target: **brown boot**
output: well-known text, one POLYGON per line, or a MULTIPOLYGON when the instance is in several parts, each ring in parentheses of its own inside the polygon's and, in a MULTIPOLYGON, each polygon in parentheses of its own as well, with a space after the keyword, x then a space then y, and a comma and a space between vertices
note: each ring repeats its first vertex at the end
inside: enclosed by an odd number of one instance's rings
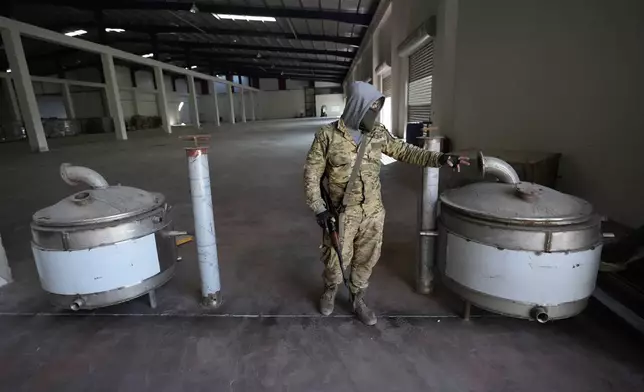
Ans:
POLYGON ((374 312, 368 308, 364 300, 365 290, 360 290, 354 295, 353 306, 354 312, 359 320, 365 324, 365 325, 372 326, 376 324, 377 320, 376 316, 374 312))
POLYGON ((325 290, 320 299, 320 310, 321 314, 325 316, 329 316, 333 312, 335 299, 338 289, 338 284, 325 285, 325 290))

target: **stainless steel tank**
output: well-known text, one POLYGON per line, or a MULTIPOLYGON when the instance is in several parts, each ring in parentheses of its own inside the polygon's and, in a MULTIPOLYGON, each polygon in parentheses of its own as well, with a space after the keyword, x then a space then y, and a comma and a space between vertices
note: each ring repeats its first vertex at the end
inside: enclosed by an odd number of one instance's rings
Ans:
POLYGON ((513 317, 532 319, 542 322, 570 317, 583 310, 594 289, 599 266, 602 245, 601 220, 587 201, 537 184, 520 182, 512 167, 499 159, 479 156, 480 169, 499 178, 502 182, 480 182, 444 192, 440 198, 439 239, 439 266, 446 285, 467 301, 489 311, 513 317))
POLYGON ((173 275, 177 254, 169 205, 162 194, 149 192, 128 186, 110 186, 102 176, 90 169, 63 164, 61 168, 61 177, 70 184, 85 183, 92 189, 83 190, 35 213, 32 224, 32 249, 43 289, 50 293, 53 303, 76 310, 96 308, 116 304, 150 293, 152 298, 153 290, 167 282, 173 275))

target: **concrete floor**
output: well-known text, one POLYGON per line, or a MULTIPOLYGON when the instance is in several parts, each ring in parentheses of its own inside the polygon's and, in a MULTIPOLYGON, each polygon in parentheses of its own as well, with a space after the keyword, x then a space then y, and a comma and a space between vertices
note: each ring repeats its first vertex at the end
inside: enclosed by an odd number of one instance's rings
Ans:
POLYGON ((164 193, 175 208, 175 227, 190 229, 192 222, 183 145, 176 136, 196 132, 185 128, 168 137, 153 131, 131 133, 129 142, 114 142, 107 134, 52 141, 50 154, 28 154, 26 144, 0 144, 0 198, 2 202, 0 228, 16 282, 0 290, 0 390, 23 391, 172 391, 183 390, 280 391, 284 390, 321 391, 402 391, 425 390, 448 391, 610 391, 644 391, 643 341, 596 305, 577 318, 542 326, 481 313, 469 323, 456 317, 460 302, 443 289, 430 298, 413 293, 416 242, 415 227, 419 169, 398 163, 382 168, 383 194, 388 213, 382 259, 375 270, 367 300, 382 318, 376 328, 366 328, 351 318, 344 290, 335 317, 321 318, 315 306, 320 293, 322 265, 318 260, 319 230, 304 203, 301 180, 304 158, 319 120, 253 123, 201 130, 213 134, 210 162, 225 305, 215 312, 198 306, 199 284, 193 244, 181 248, 184 259, 178 266, 175 278, 158 292, 159 307, 153 311, 142 297, 125 304, 81 314, 52 309, 39 285, 29 246, 31 213, 70 194, 74 190, 57 177, 59 163, 70 162, 95 168, 111 182, 164 193))

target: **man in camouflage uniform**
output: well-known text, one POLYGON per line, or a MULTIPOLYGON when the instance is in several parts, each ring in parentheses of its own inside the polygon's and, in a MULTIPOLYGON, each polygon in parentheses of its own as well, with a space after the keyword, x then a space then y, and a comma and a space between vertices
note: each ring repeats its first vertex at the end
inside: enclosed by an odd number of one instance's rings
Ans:
MULTIPOLYGON (((371 85, 363 82, 356 82, 348 86, 346 107, 340 120, 322 127, 316 134, 306 160, 304 178, 307 203, 316 215, 319 224, 323 227, 332 215, 327 209, 343 211, 340 224, 340 237, 345 268, 351 265, 350 288, 353 295, 353 309, 360 320, 367 325, 375 325, 377 316, 365 305, 364 295, 373 268, 380 257, 385 213, 381 198, 379 175, 381 154, 385 154, 397 160, 421 166, 439 167, 446 163, 455 168, 461 163, 468 164, 466 158, 425 150, 393 138, 385 127, 375 121, 385 97, 371 85), (345 199, 344 194, 355 163, 360 143, 368 143, 355 180, 345 199), (325 175, 328 180, 328 189, 333 206, 325 205, 320 188, 320 180, 325 175)), ((343 277, 338 258, 332 246, 329 236, 325 233, 322 248, 323 253, 325 290, 320 301, 320 310, 323 315, 332 314, 336 294, 343 277)))

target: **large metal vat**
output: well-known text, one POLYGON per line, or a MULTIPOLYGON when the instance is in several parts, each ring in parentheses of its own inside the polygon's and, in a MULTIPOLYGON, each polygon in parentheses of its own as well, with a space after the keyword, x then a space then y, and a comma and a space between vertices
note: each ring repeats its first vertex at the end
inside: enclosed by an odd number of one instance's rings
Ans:
POLYGON ((176 248, 169 207, 163 195, 125 186, 110 186, 102 176, 90 169, 64 164, 61 168, 61 177, 70 184, 87 183, 92 189, 83 190, 35 213, 32 224, 32 249, 43 289, 50 293, 54 303, 75 310, 96 308, 120 303, 150 293, 151 303, 155 289, 168 281, 173 275, 176 258, 176 248))
POLYGON ((588 202, 537 184, 520 182, 515 171, 501 160, 480 156, 479 161, 481 170, 497 176, 501 182, 480 182, 444 192, 440 197, 439 240, 439 266, 446 285, 469 303, 493 312, 514 317, 534 319, 540 322, 571 317, 584 309, 594 289, 599 266, 602 243, 600 220, 588 202))

